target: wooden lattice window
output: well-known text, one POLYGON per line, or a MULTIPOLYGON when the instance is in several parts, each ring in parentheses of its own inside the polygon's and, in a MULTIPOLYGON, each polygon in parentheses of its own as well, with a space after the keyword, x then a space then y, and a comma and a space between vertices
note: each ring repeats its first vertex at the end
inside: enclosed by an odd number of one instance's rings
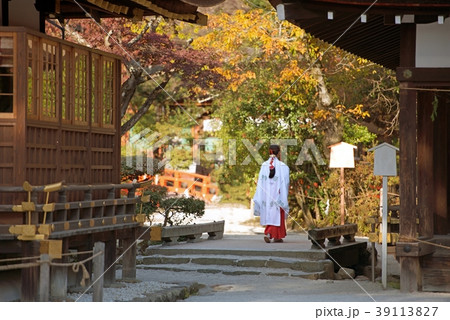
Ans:
POLYGON ((13 96, 14 82, 14 38, 12 35, 4 34, 0 34, 0 116, 8 113, 12 114, 14 110, 13 111, 14 101, 13 96))
POLYGON ((28 36, 27 43, 27 113, 29 118, 38 118, 38 105, 39 105, 37 97, 38 97, 39 70, 38 66, 39 48, 39 38, 32 36, 28 36))
POLYGON ((73 104, 71 97, 72 92, 71 87, 72 81, 71 81, 73 74, 72 66, 71 61, 71 48, 69 47, 63 46, 61 52, 61 90, 62 120, 68 124, 72 120, 72 116, 73 104))
POLYGON ((112 60, 104 59, 103 64, 102 94, 102 125, 107 126, 113 125, 113 120, 114 98, 114 61, 112 60))
POLYGON ((88 121, 87 115, 88 101, 88 79, 87 74, 88 60, 88 56, 87 52, 83 52, 79 50, 75 50, 75 56, 74 77, 75 75, 74 84, 74 121, 77 123, 81 123, 86 124, 88 121))
POLYGON ((57 98, 57 94, 56 90, 57 86, 57 44, 45 41, 43 41, 42 44, 42 82, 41 84, 42 88, 41 92, 42 96, 41 101, 41 106, 42 118, 56 120, 57 116, 57 109, 56 104, 57 98))
POLYGON ((91 121, 93 126, 99 126, 101 122, 101 104, 100 99, 101 95, 101 87, 100 83, 101 77, 101 57, 96 54, 92 54, 91 57, 91 121))

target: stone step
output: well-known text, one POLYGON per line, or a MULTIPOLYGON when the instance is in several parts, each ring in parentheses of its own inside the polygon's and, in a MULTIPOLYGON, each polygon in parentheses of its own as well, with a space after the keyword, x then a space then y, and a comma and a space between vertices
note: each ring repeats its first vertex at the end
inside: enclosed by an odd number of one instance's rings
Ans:
POLYGON ((321 279, 330 279, 330 274, 326 271, 308 272, 295 270, 287 268, 275 268, 261 267, 257 268, 239 267, 227 265, 209 265, 205 266, 192 263, 188 263, 184 264, 167 264, 145 265, 138 265, 136 268, 146 270, 162 270, 174 272, 192 272, 216 274, 221 274, 234 276, 247 275, 281 276, 284 277, 294 277, 314 280, 321 279))
POLYGON ((314 260, 323 260, 327 259, 327 253, 323 250, 279 250, 269 249, 265 250, 255 249, 225 249, 221 248, 217 249, 199 248, 184 248, 180 249, 175 247, 157 246, 150 246, 145 251, 145 256, 158 255, 164 255, 168 256, 173 255, 192 255, 196 254, 209 255, 229 255, 253 257, 256 256, 263 256, 280 257, 301 259, 314 260))
POLYGON ((311 260, 303 259, 268 256, 253 256, 231 255, 222 254, 220 255, 213 255, 199 254, 198 253, 189 255, 185 254, 173 255, 168 256, 160 254, 156 254, 151 256, 142 256, 137 258, 137 263, 145 265, 157 265, 161 264, 168 265, 168 264, 175 265, 188 264, 205 265, 228 266, 251 268, 268 268, 277 269, 281 268, 309 272, 315 272, 333 270, 333 265, 332 261, 324 259, 322 260, 311 260))
POLYGON ((367 242, 356 242, 320 249, 312 249, 310 244, 305 237, 292 237, 292 241, 281 244, 268 244, 256 238, 244 239, 233 238, 218 240, 209 240, 193 244, 182 244, 170 246, 160 245, 153 245, 146 248, 143 255, 137 257, 137 263, 140 268, 159 269, 178 271, 219 272, 227 272, 227 274, 272 274, 305 277, 312 279, 334 279, 339 267, 353 267, 361 264, 363 253, 367 246, 367 242))

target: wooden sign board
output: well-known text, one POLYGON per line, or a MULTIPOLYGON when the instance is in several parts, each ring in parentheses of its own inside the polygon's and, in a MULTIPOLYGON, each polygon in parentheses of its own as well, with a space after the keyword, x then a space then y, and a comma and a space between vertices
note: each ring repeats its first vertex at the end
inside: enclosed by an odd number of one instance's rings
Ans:
POLYGON ((397 176, 397 168, 396 153, 399 149, 387 143, 383 143, 369 150, 375 152, 374 161, 374 175, 381 176, 397 176))
POLYGON ((354 168, 355 166, 354 155, 354 151, 357 147, 353 145, 343 142, 341 142, 328 147, 331 149, 330 158, 330 163, 329 168, 354 168))

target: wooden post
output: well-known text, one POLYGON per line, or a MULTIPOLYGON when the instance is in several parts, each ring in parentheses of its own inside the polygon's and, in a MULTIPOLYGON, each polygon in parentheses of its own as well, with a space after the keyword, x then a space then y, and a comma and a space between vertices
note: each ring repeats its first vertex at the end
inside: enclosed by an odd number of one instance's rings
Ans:
MULTIPOLYGON (((417 229, 416 226, 417 213, 416 202, 416 186, 417 168, 416 164, 417 156, 417 102, 416 91, 408 90, 409 85, 406 81, 400 84, 400 102, 399 125, 400 149, 400 224, 399 228, 400 238, 415 238, 417 229)), ((400 286, 402 292, 411 292, 420 290, 421 284, 421 271, 418 257, 400 256, 400 286)), ((400 67, 415 67, 415 54, 416 24, 401 24, 400 63, 400 67)))
POLYGON ((115 263, 116 261, 116 256, 117 246, 114 232, 107 233, 108 238, 105 241, 104 262, 107 270, 103 276, 104 280, 104 285, 109 286, 115 283, 116 278, 116 267, 115 263))
MULTIPOLYGON (((61 301, 65 300, 67 296, 68 282, 68 268, 59 266, 52 266, 50 272, 51 272, 50 283, 50 296, 52 300, 61 301)), ((63 244, 62 253, 69 253, 69 242, 68 238, 63 238, 63 244)), ((68 256, 63 256, 62 259, 55 259, 54 262, 68 262, 68 256)))
MULTIPOLYGON (((382 280, 383 288, 387 289, 387 245, 388 223, 388 176, 396 176, 397 174, 396 152, 399 149, 386 143, 383 143, 369 150, 370 151, 375 151, 374 162, 374 175, 382 176, 382 191, 380 195, 380 207, 382 218, 382 280)), ((372 282, 374 279, 374 253, 372 251, 372 282)), ((372 250, 374 251, 374 243, 372 241, 372 250)), ((374 224, 372 224, 372 230, 374 230, 374 224)))
POLYGON ((100 252, 103 254, 100 254, 93 259, 93 302, 103 302, 103 288, 104 258, 105 244, 102 242, 95 242, 93 252, 94 255, 100 252))
POLYGON ((41 262, 40 267, 39 290, 39 301, 42 302, 48 302, 49 300, 50 282, 50 256, 47 254, 41 254, 40 258, 41 262))
POLYGON ((123 247, 124 253, 122 259, 122 279, 136 279, 136 257, 137 247, 135 239, 136 239, 136 228, 134 228, 131 233, 133 237, 123 239, 123 247))
MULTIPOLYGON (((399 228, 400 238, 415 239, 417 230, 416 223, 417 216, 416 199, 416 160, 417 156, 416 133, 416 91, 406 90, 404 82, 402 83, 400 93, 400 139, 401 143, 400 148, 400 224, 399 228)), ((400 284, 402 292, 411 292, 420 290, 421 275, 419 257, 412 257, 400 256, 400 284)))
MULTIPOLYGON (((448 205, 448 145, 449 141, 447 129, 449 119, 449 114, 448 109, 449 105, 444 96, 443 98, 438 99, 438 114, 435 123, 435 143, 434 147, 435 151, 434 170, 434 193, 433 193, 435 200, 435 217, 431 216, 429 230, 431 227, 431 235, 436 234, 445 235, 450 232, 449 228, 448 205)), ((429 104, 431 105, 435 95, 431 95, 429 104)), ((421 227, 422 220, 419 225, 421 227)))
POLYGON ((344 167, 340 168, 340 187, 341 191, 340 204, 340 211, 341 225, 344 225, 345 223, 345 184, 344 167))
POLYGON ((387 287, 387 226, 388 204, 388 183, 387 176, 383 176, 382 181, 383 194, 382 195, 383 199, 382 200, 382 284, 384 289, 388 288, 387 287))
MULTIPOLYGON (((38 286, 39 280, 39 267, 33 267, 29 268, 21 269, 21 302, 32 302, 37 301, 38 286)), ((22 253, 23 257, 30 257, 39 255, 39 241, 22 241, 22 253)), ((32 262, 29 260, 25 260, 22 262, 27 263, 32 262)))
MULTIPOLYGON (((433 112, 432 99, 431 101, 432 94, 429 92, 419 92, 417 95, 418 98, 417 117, 418 126, 417 131, 417 164, 418 168, 417 172, 418 178, 417 192, 418 204, 418 216, 419 220, 418 231, 420 236, 432 237, 434 232, 433 219, 434 211, 434 201, 435 195, 433 173, 433 131, 435 124, 441 120, 439 114, 432 123, 431 116, 433 112)), ((438 158, 443 160, 447 152, 439 152, 438 158)), ((446 135, 440 135, 439 140, 443 139, 446 135)), ((445 144, 441 147, 445 148, 445 144)))
MULTIPOLYGON (((27 160, 27 108, 23 106, 27 106, 27 72, 20 72, 15 71, 14 76, 16 77, 15 82, 18 86, 14 89, 16 92, 14 99, 14 109, 16 113, 16 119, 14 139, 14 172, 13 177, 14 181, 10 181, 15 185, 21 185, 27 178, 27 172, 26 168, 27 160)), ((17 69, 25 71, 28 64, 27 59, 27 50, 17 50, 17 64, 16 62, 17 69)), ((18 48, 27 48, 27 35, 23 32, 16 32, 18 48)))
POLYGON ((372 282, 375 282, 375 253, 376 249, 375 246, 375 242, 371 242, 372 253, 371 256, 371 272, 372 282))

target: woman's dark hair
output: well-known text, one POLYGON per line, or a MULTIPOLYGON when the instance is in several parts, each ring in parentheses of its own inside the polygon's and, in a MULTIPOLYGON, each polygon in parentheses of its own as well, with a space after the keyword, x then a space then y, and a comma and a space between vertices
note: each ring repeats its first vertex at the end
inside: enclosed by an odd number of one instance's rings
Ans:
POLYGON ((269 154, 277 155, 280 151, 280 146, 278 145, 270 145, 269 148, 269 154))
MULTIPOLYGON (((269 150, 269 154, 277 156, 280 151, 280 147, 277 145, 270 145, 269 150)), ((270 179, 274 177, 275 173, 275 167, 274 167, 271 165, 269 176, 270 179)), ((271 163, 272 165, 272 162, 271 163)))

